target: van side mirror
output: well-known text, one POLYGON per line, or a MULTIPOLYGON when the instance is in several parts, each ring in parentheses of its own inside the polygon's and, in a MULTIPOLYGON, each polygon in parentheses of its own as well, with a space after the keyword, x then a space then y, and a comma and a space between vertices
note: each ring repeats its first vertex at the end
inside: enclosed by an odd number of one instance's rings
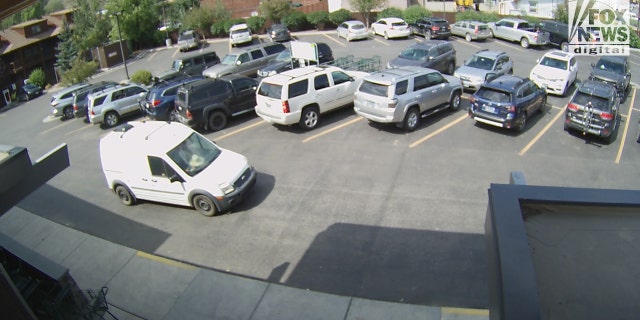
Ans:
POLYGON ((184 180, 177 174, 176 173, 172 174, 169 178, 169 180, 171 183, 176 182, 184 182, 184 180))

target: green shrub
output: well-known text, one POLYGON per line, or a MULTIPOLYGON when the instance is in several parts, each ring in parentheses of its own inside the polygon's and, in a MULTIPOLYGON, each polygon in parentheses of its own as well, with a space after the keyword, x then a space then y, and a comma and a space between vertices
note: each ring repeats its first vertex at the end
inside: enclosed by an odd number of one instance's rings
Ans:
POLYGON ((296 10, 281 19, 282 22, 286 27, 292 31, 298 31, 302 30, 307 27, 308 22, 304 13, 296 10))
POLYGON ((395 7, 390 7, 383 10, 379 13, 378 14, 376 19, 386 18, 391 17, 398 17, 398 18, 403 16, 403 10, 395 7))
POLYGON ((466 11, 457 13, 455 17, 456 21, 469 20, 474 20, 484 22, 495 22, 501 19, 499 15, 495 13, 486 12, 482 12, 470 10, 466 11))
POLYGON ((640 39, 637 34, 635 30, 631 29, 630 30, 630 47, 633 48, 640 48, 640 39))
POLYGON ((343 8, 330 13, 329 14, 329 21, 335 25, 337 26, 344 22, 345 21, 352 19, 352 16, 350 11, 346 9, 343 8))
POLYGON ((316 29, 321 30, 322 30, 327 22, 329 22, 329 13, 325 11, 317 11, 307 14, 306 18, 309 23, 313 25, 316 29))
POLYGON ((219 36, 224 36, 228 33, 227 32, 225 29, 225 21, 219 21, 214 23, 213 23, 211 27, 210 26, 210 31, 212 35, 212 36, 216 36, 221 37, 219 36))
POLYGON ((152 76, 150 71, 144 70, 139 70, 135 72, 134 72, 131 77, 131 81, 135 82, 136 83, 147 85, 151 84, 152 80, 152 76))
POLYGON ((77 59, 73 64, 71 69, 67 70, 62 76, 62 80, 61 83, 63 86, 67 86, 84 82, 89 78, 96 73, 98 66, 97 62, 93 61, 87 62, 82 59, 77 59))
POLYGON ((431 12, 425 8, 419 5, 415 5, 408 7, 403 13, 402 18, 408 23, 415 23, 419 18, 432 16, 431 12))
POLYGON ((38 86, 42 88, 44 88, 46 84, 46 78, 44 73, 42 69, 41 68, 37 68, 32 71, 29 76, 28 81, 30 83, 38 86))
POLYGON ((255 33, 261 32, 263 30, 266 20, 264 17, 260 16, 254 16, 247 18, 246 22, 250 29, 255 33))

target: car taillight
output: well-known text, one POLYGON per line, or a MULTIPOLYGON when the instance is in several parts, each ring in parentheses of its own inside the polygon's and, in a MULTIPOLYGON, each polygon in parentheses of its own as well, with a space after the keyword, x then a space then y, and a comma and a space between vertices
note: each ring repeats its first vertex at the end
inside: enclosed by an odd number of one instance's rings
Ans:
POLYGON ((290 111, 288 100, 286 100, 282 102, 282 109, 283 113, 289 113, 290 111))
POLYGON ((475 103, 477 100, 475 96, 471 96, 470 99, 470 103, 475 103))
POLYGON ((388 104, 388 108, 395 108, 397 106, 398 100, 396 99, 392 99, 390 103, 388 104))
POLYGON ((74 111, 80 110, 79 109, 79 108, 75 103, 73 106, 74 111))
POLYGON ((506 106, 507 111, 510 112, 515 112, 516 110, 515 106, 513 105, 508 105, 510 106, 506 106))
POLYGON ((153 100, 152 103, 152 107, 154 107, 158 106, 161 102, 160 100, 153 100))
POLYGON ((576 112, 579 110, 579 107, 576 105, 572 103, 569 103, 567 107, 568 109, 568 110, 576 112))
POLYGON ((604 120, 612 120, 613 118, 613 114, 605 112, 604 112, 600 114, 601 119, 604 120))
POLYGON ((533 36, 535 42, 536 40, 537 42, 538 36, 537 32, 535 36, 534 34, 534 38, 533 36))
POLYGON ((474 34, 478 34, 479 31, 477 25, 474 30, 474 34))
POLYGON ((440 30, 440 27, 438 26, 434 26, 433 25, 432 30, 436 31, 440 30))
POLYGON ((95 115, 95 113, 92 108, 90 112, 91 115, 95 115))
POLYGON ((186 113, 186 117, 189 119, 192 119, 192 115, 190 111, 187 109, 186 113))

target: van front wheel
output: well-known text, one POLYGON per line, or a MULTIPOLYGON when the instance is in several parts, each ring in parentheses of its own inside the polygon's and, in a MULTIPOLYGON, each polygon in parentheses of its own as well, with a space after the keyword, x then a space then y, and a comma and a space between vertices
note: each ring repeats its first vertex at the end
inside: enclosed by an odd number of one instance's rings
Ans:
POLYGON ((208 197, 204 195, 196 195, 192 200, 194 208, 200 213, 205 216, 211 217, 212 216, 216 215, 218 211, 215 205, 212 200, 208 197))
POLYGON ((118 196, 124 205, 130 206, 134 204, 135 204, 136 200, 126 187, 121 185, 117 185, 119 186, 116 186, 115 191, 118 196))

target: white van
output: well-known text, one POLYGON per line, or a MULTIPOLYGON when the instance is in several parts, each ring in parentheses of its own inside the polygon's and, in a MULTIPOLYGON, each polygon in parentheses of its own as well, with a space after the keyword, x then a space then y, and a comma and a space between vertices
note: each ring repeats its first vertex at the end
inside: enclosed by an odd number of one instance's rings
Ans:
POLYGON ((237 24, 232 26, 229 31, 230 39, 230 43, 232 47, 235 46, 248 43, 252 43, 253 40, 251 32, 247 24, 243 23, 241 24, 237 24))
POLYGON ((130 122, 118 127, 100 140, 100 155, 102 167, 109 188, 114 191, 125 205, 133 205, 139 199, 192 207, 205 216, 212 216, 229 208, 241 201, 256 180, 256 172, 244 156, 222 148, 188 127, 176 122, 145 121, 141 122, 130 122))

